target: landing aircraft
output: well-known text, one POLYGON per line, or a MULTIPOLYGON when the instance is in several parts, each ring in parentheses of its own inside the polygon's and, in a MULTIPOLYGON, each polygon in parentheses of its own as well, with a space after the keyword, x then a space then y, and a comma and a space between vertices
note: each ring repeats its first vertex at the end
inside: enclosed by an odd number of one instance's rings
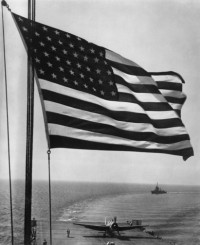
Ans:
POLYGON ((99 225, 93 223, 95 222, 79 223, 73 223, 73 224, 82 226, 89 229, 100 231, 104 231, 104 236, 108 235, 113 236, 116 231, 119 236, 120 236, 120 231, 123 231, 135 229, 139 229, 142 231, 144 231, 146 226, 140 225, 134 225, 130 223, 129 225, 119 225, 117 222, 117 217, 113 217, 115 218, 108 221, 105 217, 105 224, 99 225))

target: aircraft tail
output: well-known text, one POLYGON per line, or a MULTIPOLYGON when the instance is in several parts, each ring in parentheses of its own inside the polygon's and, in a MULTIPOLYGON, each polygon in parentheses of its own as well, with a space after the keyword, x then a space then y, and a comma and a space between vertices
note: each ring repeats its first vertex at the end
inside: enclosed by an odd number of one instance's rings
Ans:
POLYGON ((107 217, 105 217, 105 225, 107 225, 107 217))

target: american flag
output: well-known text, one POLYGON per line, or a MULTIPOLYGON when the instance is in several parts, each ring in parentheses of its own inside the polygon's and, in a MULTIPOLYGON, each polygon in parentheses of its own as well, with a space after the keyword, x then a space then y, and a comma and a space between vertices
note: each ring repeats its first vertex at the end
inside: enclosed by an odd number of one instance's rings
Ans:
POLYGON ((33 22, 23 17, 12 13, 15 21, 27 49, 27 46, 31 53, 36 73, 36 78, 44 110, 44 115, 47 131, 49 148, 63 147, 81 149, 128 151, 167 153, 182 156, 184 160, 193 155, 193 151, 188 134, 180 118, 181 108, 186 98, 182 91, 183 79, 179 74, 172 72, 150 73, 135 63, 110 50, 89 42, 79 37, 37 22, 33 22))

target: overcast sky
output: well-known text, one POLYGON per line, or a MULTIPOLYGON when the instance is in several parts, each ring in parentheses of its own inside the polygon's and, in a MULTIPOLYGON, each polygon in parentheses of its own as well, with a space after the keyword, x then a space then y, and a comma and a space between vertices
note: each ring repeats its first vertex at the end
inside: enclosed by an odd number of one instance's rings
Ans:
MULTIPOLYGON (((200 119, 200 74, 199 70, 200 60, 200 5, 200 1, 168 0, 162 1, 154 0, 55 0, 37 0, 36 5, 36 21, 70 32, 98 45, 108 48, 136 62, 148 71, 174 71, 180 73, 185 80, 184 91, 187 95, 187 99, 182 111, 182 119, 191 138, 191 142, 194 148, 195 156, 184 162, 182 157, 170 155, 154 153, 119 152, 87 151, 83 150, 53 149, 51 156, 51 178, 55 180, 98 181, 144 183, 154 184, 158 182, 162 184, 200 184, 200 151, 199 131, 200 119)), ((25 175, 26 122, 26 65, 27 56, 21 39, 10 13, 4 8, 8 86, 11 151, 11 169, 13 179, 24 179, 25 175)), ((48 180, 47 155, 47 145, 42 112, 37 89, 36 87, 35 94, 34 152, 33 157, 33 180, 41 179, 48 180)), ((0 179, 8 179, 7 137, 6 130, 5 94, 2 38, 0 42, 0 141, 0 179)), ((8 2, 12 11, 27 18, 27 1, 19 0, 9 0, 8 2)), ((0 35, 2 37, 2 28, 0 35)))

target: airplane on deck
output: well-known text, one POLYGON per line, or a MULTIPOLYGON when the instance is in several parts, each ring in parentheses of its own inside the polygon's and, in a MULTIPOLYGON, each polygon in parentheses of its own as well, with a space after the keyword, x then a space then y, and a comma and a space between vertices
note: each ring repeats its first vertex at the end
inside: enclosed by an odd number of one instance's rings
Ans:
POLYGON ((136 225, 132 223, 122 225, 121 223, 120 226, 117 222, 117 217, 113 217, 115 218, 108 221, 105 217, 105 224, 100 225, 96 224, 94 224, 95 222, 77 223, 77 222, 72 224, 77 225, 79 225, 84 227, 90 229, 98 231, 102 231, 104 232, 104 236, 108 235, 113 236, 116 231, 119 236, 120 236, 120 231, 123 231, 135 229, 139 229, 142 231, 144 231, 146 226, 140 224, 136 224, 136 225))

